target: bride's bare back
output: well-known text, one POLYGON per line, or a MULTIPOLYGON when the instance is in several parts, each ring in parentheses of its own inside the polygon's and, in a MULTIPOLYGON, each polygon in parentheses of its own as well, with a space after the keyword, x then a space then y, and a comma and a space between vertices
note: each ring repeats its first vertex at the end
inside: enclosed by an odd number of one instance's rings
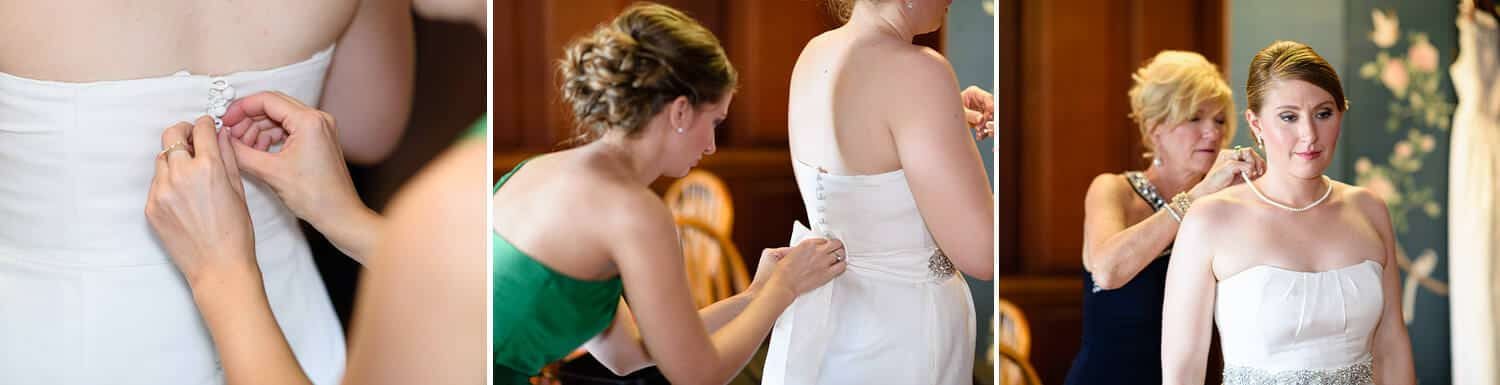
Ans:
POLYGON ((218 74, 248 69, 271 68, 299 61, 333 44, 353 18, 359 0, 319 1, 277 0, 237 2, 174 0, 111 2, 71 0, 44 1, 0 0, 0 50, 0 71, 23 77, 63 81, 119 80, 166 75, 184 69, 197 74, 218 74), (283 49, 255 49, 251 47, 279 47, 283 49))
POLYGON ((166 76, 185 70, 193 74, 210 75, 275 68, 302 61, 337 43, 338 47, 324 89, 321 108, 338 117, 340 126, 359 135, 340 135, 345 154, 351 162, 366 164, 378 161, 391 151, 405 126, 413 77, 413 35, 409 0, 283 0, 233 1, 163 0, 130 1, 34 0, 0 0, 0 72, 29 79, 69 82, 125 80, 166 76))
POLYGON ((923 218, 939 245, 964 273, 986 279, 993 275, 993 199, 978 152, 966 126, 959 88, 950 63, 940 53, 855 21, 811 39, 802 52, 791 77, 788 115, 788 137, 792 158, 835 174, 866 175, 903 170, 923 218))
POLYGON ((825 168, 830 172, 840 174, 874 174, 901 169, 889 120, 883 112, 904 98, 888 79, 902 75, 894 61, 920 61, 924 48, 892 39, 882 39, 866 36, 841 28, 823 34, 810 41, 799 58, 792 75, 789 102, 789 140, 793 155, 796 159, 825 168))

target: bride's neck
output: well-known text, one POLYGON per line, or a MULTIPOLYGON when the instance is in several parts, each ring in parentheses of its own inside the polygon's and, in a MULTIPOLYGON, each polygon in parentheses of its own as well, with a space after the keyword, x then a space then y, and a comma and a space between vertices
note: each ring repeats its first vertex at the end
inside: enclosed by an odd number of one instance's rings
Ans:
POLYGON ((859 34, 870 34, 886 36, 910 43, 915 35, 907 25, 900 13, 899 5, 888 4, 889 2, 856 1, 850 17, 845 27, 859 34))
POLYGON ((1319 199, 1326 193, 1330 186, 1329 182, 1321 175, 1314 178, 1302 178, 1291 175, 1284 171, 1273 169, 1268 165, 1265 174, 1252 182, 1257 189, 1268 198, 1279 203, 1297 207, 1309 204, 1319 199))

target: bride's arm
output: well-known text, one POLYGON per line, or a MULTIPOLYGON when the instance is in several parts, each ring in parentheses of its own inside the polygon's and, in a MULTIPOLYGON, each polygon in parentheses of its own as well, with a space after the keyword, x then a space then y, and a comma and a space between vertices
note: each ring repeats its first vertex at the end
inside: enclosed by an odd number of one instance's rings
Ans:
POLYGON ((1216 298, 1215 286, 1216 280, 1212 271, 1213 249, 1211 240, 1216 226, 1214 219, 1226 217, 1224 203, 1209 199, 1204 199, 1193 206, 1181 224, 1170 260, 1164 291, 1161 342, 1162 379, 1164 385, 1203 384, 1213 322, 1213 308, 1216 298))
POLYGON ((1377 326, 1372 344, 1373 365, 1376 383, 1383 384, 1415 384, 1414 364, 1411 349, 1410 340, 1402 313, 1400 277, 1393 232, 1387 207, 1384 200, 1366 190, 1359 189, 1352 195, 1355 202, 1377 231, 1382 239, 1385 253, 1383 257, 1382 288, 1383 299, 1381 316, 1377 326))
POLYGON ((382 161, 393 151, 405 128, 409 114, 415 67, 415 45, 410 0, 360 0, 355 16, 339 40, 327 77, 319 108, 335 116, 346 133, 339 138, 346 160, 354 164, 369 165, 382 161))
POLYGON ((895 59, 905 71, 902 76, 888 78, 893 84, 891 98, 896 101, 889 110, 892 132, 900 161, 920 213, 938 244, 959 270, 973 277, 986 280, 992 279, 994 262, 994 198, 977 149, 966 127, 964 110, 956 78, 948 61, 935 51, 923 49, 918 53, 895 59))

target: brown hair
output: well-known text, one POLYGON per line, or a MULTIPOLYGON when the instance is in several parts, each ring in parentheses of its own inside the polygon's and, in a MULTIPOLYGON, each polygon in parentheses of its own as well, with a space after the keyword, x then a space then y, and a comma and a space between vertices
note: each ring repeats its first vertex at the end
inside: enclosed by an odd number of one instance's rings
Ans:
POLYGON ((600 25, 589 35, 576 39, 570 44, 558 66, 562 81, 562 97, 572 108, 576 125, 584 136, 599 136, 612 129, 624 130, 628 134, 637 133, 646 120, 658 113, 669 103, 679 97, 686 97, 694 105, 718 102, 737 85, 737 74, 715 36, 692 18, 675 9, 655 3, 638 3, 627 8, 610 23, 600 25))
POLYGON ((1276 41, 1259 51, 1252 60, 1249 68, 1246 89, 1247 102, 1250 110, 1259 113, 1267 91, 1276 81, 1289 80, 1299 80, 1307 82, 1329 93, 1333 98, 1337 109, 1345 112, 1348 108, 1348 102, 1344 94, 1339 77, 1335 69, 1310 47, 1296 41, 1276 41))
POLYGON ((840 21, 847 22, 852 13, 853 5, 856 0, 827 0, 828 11, 840 21))

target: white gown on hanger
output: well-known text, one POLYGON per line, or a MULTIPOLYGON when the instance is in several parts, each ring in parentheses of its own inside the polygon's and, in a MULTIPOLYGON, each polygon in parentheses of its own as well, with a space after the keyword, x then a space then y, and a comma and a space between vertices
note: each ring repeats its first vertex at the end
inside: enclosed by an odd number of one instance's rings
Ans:
POLYGON ((1255 266, 1216 283, 1215 320, 1219 331, 1225 368, 1224 385, 1318 384, 1329 385, 1373 385, 1372 338, 1383 310, 1382 265, 1370 259, 1358 264, 1324 272, 1298 272, 1265 265, 1255 266))
POLYGON ((1497 329, 1500 323, 1500 262, 1500 201, 1495 194, 1500 194, 1500 62, 1500 37, 1495 20, 1489 13, 1475 12, 1473 21, 1460 17, 1458 22, 1460 54, 1449 70, 1458 98, 1458 104, 1453 117, 1449 171, 1449 196, 1448 205, 1450 309, 1452 373, 1454 384, 1500 385, 1500 347, 1497 343, 1497 329))
POLYGON ((847 271, 822 287, 801 295, 776 321, 766 362, 763 385, 857 384, 916 384, 955 385, 972 383, 975 342, 975 315, 971 295, 965 280, 939 250, 918 211, 903 171, 861 176, 833 175, 794 159, 795 176, 813 228, 795 224, 792 245, 809 236, 842 240, 847 254, 847 271))
MULTIPOLYGON (((216 384, 224 382, 214 346, 186 284, 146 221, 144 207, 163 130, 171 124, 209 114, 219 116, 232 98, 266 90, 278 90, 310 105, 317 105, 332 53, 331 47, 302 62, 270 70, 238 73, 214 77, 181 73, 158 78, 80 83, 41 81, 0 73, 0 384, 216 384)), ((336 384, 343 371, 345 352, 342 332, 296 219, 265 185, 246 179, 246 198, 256 237, 256 251, 271 308, 302 369, 318 384, 336 384)))

